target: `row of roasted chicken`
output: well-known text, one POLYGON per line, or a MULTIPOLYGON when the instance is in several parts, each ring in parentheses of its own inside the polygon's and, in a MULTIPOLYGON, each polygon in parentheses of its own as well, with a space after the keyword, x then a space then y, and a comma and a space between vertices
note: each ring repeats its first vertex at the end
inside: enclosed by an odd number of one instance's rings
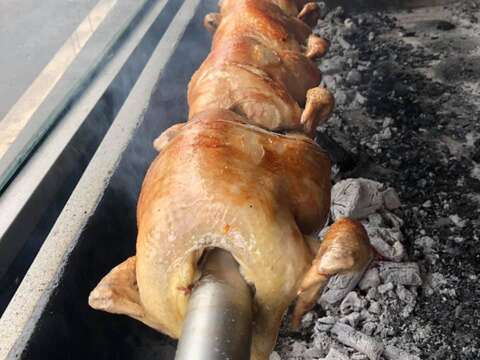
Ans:
POLYGON ((192 78, 188 90, 189 121, 167 129, 154 143, 159 154, 152 164, 144 180, 137 211, 138 233, 136 254, 112 270, 91 293, 89 302, 95 308, 131 316, 174 338, 179 337, 187 308, 190 291, 201 275, 200 258, 211 248, 221 248, 230 252, 238 263, 241 274, 254 290, 254 320, 251 359, 267 359, 274 345, 283 316, 291 303, 296 300, 292 323, 297 326, 302 315, 312 307, 330 277, 340 272, 361 272, 373 257, 364 229, 355 221, 343 219, 334 224, 320 244, 314 236, 325 224, 329 215, 331 182, 329 157, 312 139, 318 124, 326 120, 335 107, 333 97, 325 88, 319 87, 321 75, 314 60, 326 54, 328 42, 312 32, 311 26, 317 22, 320 12, 319 5, 302 0, 222 0, 219 13, 206 15, 205 26, 214 33, 211 52, 192 78))

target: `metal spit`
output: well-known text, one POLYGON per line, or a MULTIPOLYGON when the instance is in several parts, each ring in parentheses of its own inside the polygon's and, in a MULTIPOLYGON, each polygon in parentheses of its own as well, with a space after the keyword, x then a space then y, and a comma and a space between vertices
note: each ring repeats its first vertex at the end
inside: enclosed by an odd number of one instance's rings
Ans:
POLYGON ((203 276, 193 290, 190 298, 187 313, 177 348, 175 360, 189 360, 193 359, 200 360, 249 360, 252 328, 252 291, 238 271, 238 264, 229 252, 219 249, 214 249, 208 253, 203 266, 203 276))

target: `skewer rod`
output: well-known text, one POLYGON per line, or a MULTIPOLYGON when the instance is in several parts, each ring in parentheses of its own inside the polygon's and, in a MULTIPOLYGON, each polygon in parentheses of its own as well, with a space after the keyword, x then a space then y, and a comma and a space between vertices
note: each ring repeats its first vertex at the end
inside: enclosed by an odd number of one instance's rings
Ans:
POLYGON ((207 256, 203 265, 202 277, 193 290, 190 298, 187 313, 177 348, 175 360, 249 360, 252 328, 252 292, 239 272, 237 263, 229 253, 220 249, 213 249, 207 256))

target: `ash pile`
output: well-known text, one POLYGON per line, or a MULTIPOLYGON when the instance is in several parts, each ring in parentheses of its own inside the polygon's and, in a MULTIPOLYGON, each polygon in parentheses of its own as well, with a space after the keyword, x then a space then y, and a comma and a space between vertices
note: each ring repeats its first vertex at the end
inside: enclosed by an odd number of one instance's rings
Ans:
MULTIPOLYGON (((307 314, 302 322, 304 336, 313 331, 312 341, 283 338, 280 347, 279 353, 274 353, 271 359, 317 359, 326 355, 326 359, 380 359, 382 355, 387 359, 419 359, 396 345, 398 339, 387 341, 399 331, 399 324, 408 319, 415 308, 418 290, 423 281, 418 263, 406 261, 406 255, 403 236, 401 230, 404 221, 394 213, 402 205, 394 188, 386 188, 382 183, 362 178, 349 178, 336 183, 332 190, 331 221, 344 217, 354 218, 361 221, 367 231, 370 241, 377 253, 376 259, 364 273, 359 275, 338 275, 332 278, 319 300, 319 308, 307 314), (354 350, 351 357, 345 355, 354 350), (384 343, 376 338, 387 339, 384 343)), ((328 230, 328 226, 320 233, 319 238, 328 230)))
POLYGON ((330 53, 319 63, 325 85, 335 94, 337 106, 334 116, 318 132, 340 143, 348 153, 338 157, 332 193, 331 219, 349 216, 360 220, 366 228, 378 256, 361 278, 337 277, 331 280, 316 308, 304 317, 301 332, 293 332, 286 326, 282 329, 276 350, 270 359, 401 359, 480 359, 480 288, 477 283, 480 269, 480 85, 480 0, 422 9, 355 14, 347 14, 342 8, 326 9, 315 31, 331 41, 330 53))

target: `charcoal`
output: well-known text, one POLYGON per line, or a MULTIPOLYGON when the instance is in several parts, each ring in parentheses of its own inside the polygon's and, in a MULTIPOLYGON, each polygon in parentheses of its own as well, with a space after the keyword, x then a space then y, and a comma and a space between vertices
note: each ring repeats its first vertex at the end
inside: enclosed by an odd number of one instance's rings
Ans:
POLYGON ((354 289, 363 276, 363 272, 353 272, 355 273, 340 274, 333 276, 329 281, 326 289, 322 295, 320 299, 320 304, 334 304, 340 302, 350 291, 354 289))
POLYGON ((332 327, 331 331, 336 337, 338 341, 368 356, 369 360, 379 360, 383 352, 384 348, 381 343, 376 341, 372 338, 360 332, 345 324, 337 323, 332 327))
POLYGON ((342 353, 334 348, 331 348, 328 354, 324 359, 325 360, 350 360, 350 358, 346 355, 342 353))
POLYGON ((396 347, 391 345, 387 345, 385 348, 383 356, 388 360, 420 360, 419 356, 413 355, 412 355, 396 347))
POLYGON ((362 279, 359 283, 358 285, 361 290, 367 290, 373 287, 377 287, 380 283, 381 281, 379 275, 378 269, 374 267, 366 271, 362 279))
POLYGON ((422 281, 418 264, 414 263, 406 263, 384 262, 379 262, 379 270, 380 276, 384 282, 390 282, 396 285, 413 285, 417 286, 422 284, 422 281))

